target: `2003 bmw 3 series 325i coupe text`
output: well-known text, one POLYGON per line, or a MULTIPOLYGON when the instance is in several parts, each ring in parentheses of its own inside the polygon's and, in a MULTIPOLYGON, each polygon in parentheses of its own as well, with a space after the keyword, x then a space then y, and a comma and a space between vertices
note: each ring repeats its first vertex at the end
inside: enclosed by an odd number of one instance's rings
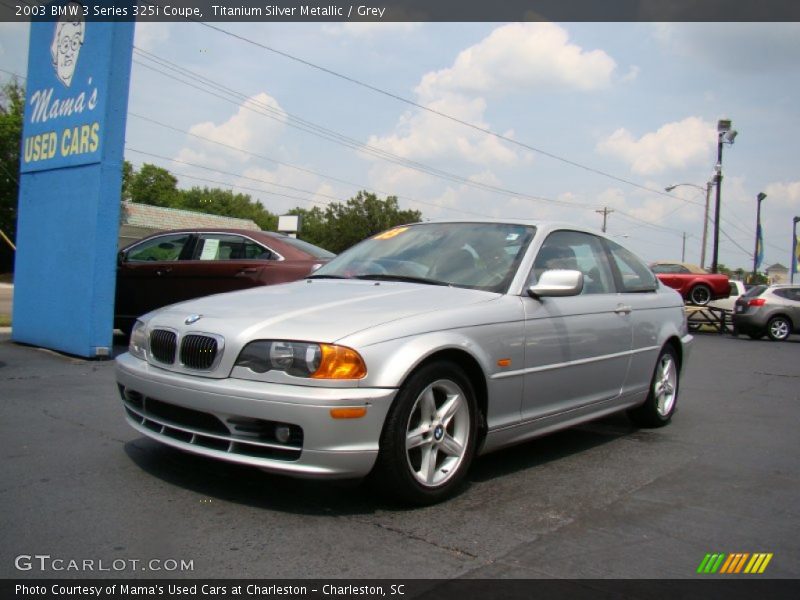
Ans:
POLYGON ((129 423, 142 434, 186 451, 291 475, 311 477, 375 477, 384 489, 408 502, 422 504, 438 501, 455 490, 476 455, 627 408, 632 419, 643 426, 661 426, 670 420, 676 407, 680 373, 690 345, 680 294, 660 284, 648 267, 630 252, 601 234, 567 225, 527 221, 496 222, 427 222, 391 229, 355 245, 304 280, 199 299, 169 306, 142 316, 134 326, 128 352, 117 358, 117 381, 129 423))

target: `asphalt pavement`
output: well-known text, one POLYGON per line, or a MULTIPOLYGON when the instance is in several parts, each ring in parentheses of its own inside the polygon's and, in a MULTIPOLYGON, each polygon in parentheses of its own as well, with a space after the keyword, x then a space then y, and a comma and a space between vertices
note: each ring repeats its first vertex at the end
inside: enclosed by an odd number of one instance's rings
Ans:
POLYGON ((402 508, 386 502, 358 483, 301 481, 185 454, 142 437, 125 423, 114 380, 113 361, 87 361, 9 342, 7 334, 0 336, 0 503, 0 576, 7 578, 78 577, 306 578, 693 578, 706 553, 773 553, 762 578, 798 578, 800 570, 800 336, 783 343, 700 334, 683 380, 678 412, 669 426, 658 430, 636 429, 622 414, 477 459, 462 493, 446 503, 421 509, 402 508), (66 573, 36 564, 26 571, 25 555, 93 562, 94 569, 66 573), (141 570, 153 560, 191 563, 185 570, 141 570), (97 564, 123 566, 110 572, 97 572, 97 564))

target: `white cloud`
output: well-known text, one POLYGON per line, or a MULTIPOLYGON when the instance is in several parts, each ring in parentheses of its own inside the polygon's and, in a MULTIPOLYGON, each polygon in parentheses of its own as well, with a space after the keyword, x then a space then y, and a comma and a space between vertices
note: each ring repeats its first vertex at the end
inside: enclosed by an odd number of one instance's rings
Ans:
POLYGON ((623 128, 618 129, 607 138, 597 144, 597 151, 620 158, 629 164, 632 171, 640 175, 650 175, 663 172, 668 169, 682 169, 694 164, 700 165, 703 161, 707 161, 716 142, 716 132, 715 125, 698 117, 689 117, 681 121, 665 124, 656 131, 648 133, 637 139, 627 130, 623 128))
POLYGON ((189 130, 191 134, 210 140, 216 144, 191 138, 191 144, 211 154, 227 154, 236 156, 238 160, 248 161, 249 157, 245 154, 226 149, 219 144, 235 147, 248 152, 257 152, 275 145, 275 141, 282 131, 286 120, 286 114, 275 99, 263 92, 246 100, 228 120, 219 124, 209 121, 193 125, 189 130))
MULTIPOLYGON (((498 27, 478 43, 460 52, 451 67, 425 74, 415 90, 419 103, 433 110, 488 130, 494 129, 485 117, 489 98, 515 94, 529 94, 538 90, 566 89, 588 91, 608 86, 617 64, 606 54, 600 50, 587 51, 570 42, 566 29, 551 23, 516 23, 498 27)), ((519 149, 495 137, 454 122, 428 111, 416 110, 403 114, 391 134, 371 136, 369 144, 403 157, 430 163, 437 159, 459 159, 473 165, 509 167, 533 161, 533 154, 519 149)), ((501 133, 505 137, 514 138, 514 130, 501 133)))
MULTIPOLYGON (((384 136, 370 136, 368 144, 397 155, 420 161, 429 161, 438 157, 459 158, 473 164, 500 164, 508 166, 517 163, 521 156, 496 137, 487 135, 426 111, 404 113, 396 127, 394 133, 384 136)), ((483 117, 486 106, 485 100, 481 98, 470 99, 459 96, 452 96, 429 103, 429 108, 486 129, 490 128, 483 117)), ((513 139, 513 131, 506 131, 503 135, 513 139)))
POLYGON ((800 181, 782 182, 769 184, 764 190, 768 197, 770 203, 776 204, 784 208, 793 208, 799 216, 800 214, 800 181))
POLYGON ((611 76, 616 67, 615 61, 601 50, 586 51, 570 41, 567 31, 554 23, 515 23, 499 27, 479 43, 462 51, 451 67, 426 74, 415 91, 426 102, 448 93, 496 95, 540 89, 573 89, 585 92, 609 86, 611 76))
POLYGON ((152 22, 138 22, 135 27, 134 36, 134 45, 138 48, 148 51, 155 50, 163 43, 170 39, 170 23, 152 22))

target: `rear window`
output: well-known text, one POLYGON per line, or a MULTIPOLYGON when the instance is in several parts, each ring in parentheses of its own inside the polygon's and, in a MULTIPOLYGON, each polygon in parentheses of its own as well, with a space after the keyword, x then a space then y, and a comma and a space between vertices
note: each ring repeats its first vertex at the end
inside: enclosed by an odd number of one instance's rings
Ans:
POLYGON ((760 295, 766 290, 767 286, 761 285, 756 285, 748 290, 742 297, 745 298, 754 298, 760 295))
POLYGON ((336 256, 335 254, 312 244, 289 236, 283 236, 279 239, 283 242, 311 255, 312 257, 322 259, 330 259, 336 256))

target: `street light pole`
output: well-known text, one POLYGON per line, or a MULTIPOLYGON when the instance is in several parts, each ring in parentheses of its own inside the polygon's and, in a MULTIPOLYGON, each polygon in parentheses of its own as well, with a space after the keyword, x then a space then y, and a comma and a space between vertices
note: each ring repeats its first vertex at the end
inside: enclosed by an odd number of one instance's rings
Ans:
POLYGON ((761 203, 767 196, 764 192, 759 192, 757 196, 757 211, 756 234, 754 255, 753 260, 752 282, 754 285, 757 275, 757 271, 759 266, 760 244, 763 244, 762 238, 760 212, 761 214, 761 203))
POLYGON ((702 243, 701 250, 700 267, 705 269, 705 263, 709 215, 710 193, 713 184, 714 186, 715 177, 714 177, 707 182, 705 187, 703 187, 689 183, 681 183, 672 185, 665 187, 665 191, 670 192, 680 186, 689 186, 705 192, 705 199, 702 243))
POLYGON ((714 184, 713 178, 706 183, 704 218, 701 253, 700 262, 700 267, 704 269, 705 265, 707 241, 709 214, 710 195, 711 189, 714 184))
POLYGON ((722 170, 722 150, 725 143, 732 144, 738 132, 731 129, 731 121, 727 119, 722 119, 718 121, 718 148, 717 161, 715 213, 713 249, 711 269, 712 273, 718 273, 719 238, 720 220, 721 196, 722 170))

